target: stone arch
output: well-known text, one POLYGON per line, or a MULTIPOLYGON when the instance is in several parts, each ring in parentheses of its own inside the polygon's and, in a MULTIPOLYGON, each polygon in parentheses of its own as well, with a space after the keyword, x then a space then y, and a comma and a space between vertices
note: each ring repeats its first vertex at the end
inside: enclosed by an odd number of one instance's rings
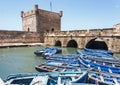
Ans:
POLYGON ((91 39, 90 42, 89 40, 85 47, 91 49, 97 49, 104 50, 108 50, 108 46, 107 46, 106 42, 99 38, 93 38, 95 39, 91 39))
POLYGON ((75 40, 71 40, 67 43, 67 47, 73 47, 78 48, 78 45, 76 41, 75 40))
POLYGON ((55 46, 60 46, 61 47, 62 46, 61 41, 60 42, 59 40, 55 42, 55 46))

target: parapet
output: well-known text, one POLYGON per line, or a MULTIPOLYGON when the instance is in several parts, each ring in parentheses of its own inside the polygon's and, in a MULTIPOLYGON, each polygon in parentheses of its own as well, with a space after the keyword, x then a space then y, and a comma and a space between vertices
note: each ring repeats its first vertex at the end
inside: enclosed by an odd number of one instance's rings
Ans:
POLYGON ((25 13, 23 12, 25 11, 21 11, 21 17, 26 17, 32 15, 33 15, 37 12, 34 10, 30 10, 32 11, 29 11, 25 13))
POLYGON ((40 12, 51 13, 53 15, 54 14, 58 14, 61 18, 63 15, 63 11, 61 10, 60 9, 59 13, 57 13, 53 12, 40 9, 39 10, 38 4, 35 4, 34 7, 34 9, 25 13, 24 11, 21 11, 21 16, 22 18, 25 17, 32 15, 36 15, 36 13, 39 13, 40 15, 40 12))
POLYGON ((26 17, 31 15, 35 15, 33 14, 37 13, 35 12, 39 10, 38 5, 39 4, 35 4, 35 6, 34 10, 29 11, 25 13, 23 12, 25 11, 21 11, 21 17, 26 17))

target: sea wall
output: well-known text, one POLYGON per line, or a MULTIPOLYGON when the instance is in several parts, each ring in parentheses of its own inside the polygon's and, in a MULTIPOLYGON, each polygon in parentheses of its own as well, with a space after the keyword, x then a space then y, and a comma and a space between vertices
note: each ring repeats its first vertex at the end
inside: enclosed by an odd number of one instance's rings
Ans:
POLYGON ((34 32, 30 32, 18 31, 12 31, 0 30, 0 44, 9 43, 38 43, 42 42, 43 37, 41 37, 39 33, 34 32))

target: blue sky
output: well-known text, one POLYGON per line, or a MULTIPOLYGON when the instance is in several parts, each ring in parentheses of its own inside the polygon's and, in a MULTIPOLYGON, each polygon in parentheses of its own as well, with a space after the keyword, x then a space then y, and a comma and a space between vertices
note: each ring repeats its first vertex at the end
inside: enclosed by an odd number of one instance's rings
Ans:
POLYGON ((57 12, 58 12, 61 10, 63 10, 63 15, 61 25, 61 29, 64 30, 74 30, 91 29, 96 29, 109 28, 113 27, 114 24, 120 23, 120 0, 1 0, 0 3, 0 30, 22 30, 22 20, 20 14, 21 11, 27 12, 28 11, 34 9, 34 5, 37 4, 38 4, 40 9, 42 9, 50 11, 50 2, 52 2, 52 11, 57 12))

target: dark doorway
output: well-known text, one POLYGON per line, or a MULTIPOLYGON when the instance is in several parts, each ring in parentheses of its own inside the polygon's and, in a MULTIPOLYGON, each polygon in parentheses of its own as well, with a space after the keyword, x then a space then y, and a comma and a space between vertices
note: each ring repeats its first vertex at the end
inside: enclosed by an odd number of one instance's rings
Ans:
POLYGON ((51 31, 54 32, 54 28, 52 28, 51 31))
POLYGON ((28 33, 30 30, 30 28, 28 28, 28 33))
POLYGON ((71 40, 67 43, 67 47, 72 47, 77 48, 78 46, 77 42, 75 40, 71 40))
POLYGON ((55 46, 60 46, 61 48, 61 42, 60 41, 56 41, 55 44, 55 46))
POLYGON ((49 32, 48 28, 46 31, 47 32, 49 32))
POLYGON ((108 46, 107 45, 102 39, 98 38, 93 38, 95 39, 91 39, 86 45, 86 48, 93 49, 108 50, 108 46))

